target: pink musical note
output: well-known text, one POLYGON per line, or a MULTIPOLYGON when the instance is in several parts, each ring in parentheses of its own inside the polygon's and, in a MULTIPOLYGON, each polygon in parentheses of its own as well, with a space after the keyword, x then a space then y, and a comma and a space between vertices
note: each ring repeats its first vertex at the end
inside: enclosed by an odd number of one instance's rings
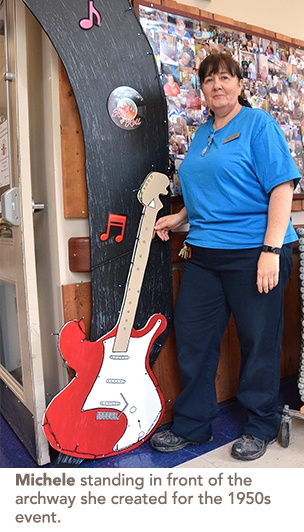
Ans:
POLYGON ((127 217, 123 215, 109 214, 108 219, 108 223, 106 232, 100 235, 100 240, 105 241, 109 239, 110 233, 112 227, 119 227, 120 229, 120 234, 115 237, 115 241, 118 242, 122 242, 122 241, 124 237, 125 230, 127 217))
POLYGON ((98 26, 102 25, 101 24, 101 16, 97 9, 94 6, 94 2, 90 0, 89 3, 89 14, 88 18, 85 18, 81 19, 79 23, 81 28, 85 30, 91 29, 95 23, 98 26))

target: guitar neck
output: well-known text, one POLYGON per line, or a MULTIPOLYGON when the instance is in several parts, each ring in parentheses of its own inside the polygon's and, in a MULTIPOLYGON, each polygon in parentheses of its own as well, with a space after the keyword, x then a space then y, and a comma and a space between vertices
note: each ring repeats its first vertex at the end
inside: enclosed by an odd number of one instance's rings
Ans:
POLYGON ((133 325, 140 295, 141 289, 149 254, 151 243, 153 237, 154 227, 158 210, 154 201, 152 205, 146 206, 143 210, 131 261, 124 297, 120 314, 116 336, 113 348, 113 352, 125 352, 127 351, 133 325))

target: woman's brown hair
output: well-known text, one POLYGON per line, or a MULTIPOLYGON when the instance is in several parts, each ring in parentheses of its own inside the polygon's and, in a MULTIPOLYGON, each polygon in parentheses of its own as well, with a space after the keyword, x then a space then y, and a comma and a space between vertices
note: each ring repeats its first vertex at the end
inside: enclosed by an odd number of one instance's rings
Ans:
MULTIPOLYGON (((218 73, 223 66, 231 76, 236 77, 241 81, 243 77, 242 71, 239 64, 234 60, 230 54, 224 53, 209 54, 201 63, 199 67, 199 75, 200 83, 202 84, 207 76, 218 73)), ((239 97, 239 103, 243 106, 251 107, 250 103, 241 94, 239 97)))

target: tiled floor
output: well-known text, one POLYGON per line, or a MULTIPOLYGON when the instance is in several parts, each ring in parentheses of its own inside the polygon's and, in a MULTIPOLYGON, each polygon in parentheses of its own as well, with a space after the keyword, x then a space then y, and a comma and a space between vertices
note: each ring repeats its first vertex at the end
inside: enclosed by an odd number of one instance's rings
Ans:
POLYGON ((267 452, 258 460, 250 462, 237 461, 231 457, 230 452, 231 444, 225 445, 215 450, 189 461, 185 464, 182 464, 176 467, 183 468, 183 467, 192 468, 232 468, 236 469, 243 468, 304 468, 304 421, 293 418, 291 424, 290 441, 288 447, 284 448, 278 441, 268 447, 267 452))
POLYGON ((292 419, 290 438, 290 442, 287 448, 283 448, 278 441, 269 446, 266 453, 258 460, 250 462, 235 461, 230 454, 230 444, 221 446, 216 450, 193 459, 176 467, 206 468, 215 467, 223 469, 228 467, 235 468, 245 468, 249 467, 253 469, 260 468, 283 468, 304 467, 304 421, 297 419, 292 419))
MULTIPOLYGON (((230 457, 231 442, 241 434, 244 412, 235 399, 219 405, 219 413, 214 425, 214 440, 208 444, 197 446, 190 446, 176 453, 160 453, 153 450, 148 442, 133 451, 116 456, 98 460, 86 460, 78 467, 85 468, 154 468, 197 467, 202 468, 213 467, 264 467, 304 467, 304 420, 293 419, 290 442, 288 447, 284 448, 278 443, 273 444, 262 458, 256 462, 245 463, 234 460, 230 457)), ((0 468, 33 468, 38 467, 11 429, 2 416, 0 416, 0 468)), ((302 406, 299 396, 295 377, 282 381, 278 405, 288 404, 292 409, 297 410, 302 406)), ((56 456, 54 461, 46 467, 54 467, 56 463, 56 456)))

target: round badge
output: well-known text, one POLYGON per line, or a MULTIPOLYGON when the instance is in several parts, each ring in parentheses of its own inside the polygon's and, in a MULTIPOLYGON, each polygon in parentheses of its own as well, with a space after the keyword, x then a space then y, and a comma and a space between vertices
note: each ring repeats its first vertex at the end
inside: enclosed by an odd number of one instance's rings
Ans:
POLYGON ((146 112, 146 109, 143 97, 138 92, 132 88, 127 86, 122 86, 115 89, 110 95, 108 99, 108 113, 113 122, 119 127, 126 130, 133 130, 139 127, 143 124, 146 112))

